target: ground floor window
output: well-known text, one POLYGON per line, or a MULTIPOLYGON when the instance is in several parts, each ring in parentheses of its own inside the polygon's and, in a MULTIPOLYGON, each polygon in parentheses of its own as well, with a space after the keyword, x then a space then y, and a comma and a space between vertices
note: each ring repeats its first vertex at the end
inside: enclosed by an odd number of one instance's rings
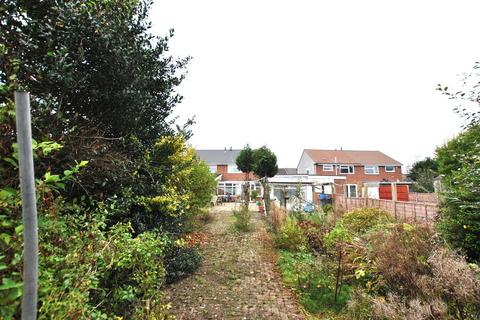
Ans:
POLYGON ((351 198, 356 198, 357 196, 357 185, 355 184, 346 184, 345 187, 345 196, 351 198))
POLYGON ((233 196, 236 195, 240 195, 241 190, 241 186, 240 184, 232 183, 224 183, 222 182, 218 184, 217 190, 217 194, 220 195, 229 195, 233 196))

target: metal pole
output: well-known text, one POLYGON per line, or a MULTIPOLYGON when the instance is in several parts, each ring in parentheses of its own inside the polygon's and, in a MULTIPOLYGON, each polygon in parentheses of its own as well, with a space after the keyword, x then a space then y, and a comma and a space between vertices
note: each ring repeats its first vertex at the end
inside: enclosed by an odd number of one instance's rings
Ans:
POLYGON ((22 208, 24 228, 24 246, 23 281, 23 292, 21 316, 22 320, 35 320, 37 312, 38 258, 38 240, 37 213, 35 191, 34 174, 30 112, 30 100, 29 93, 25 92, 15 92, 17 139, 19 151, 19 162, 20 182, 22 201, 22 208))

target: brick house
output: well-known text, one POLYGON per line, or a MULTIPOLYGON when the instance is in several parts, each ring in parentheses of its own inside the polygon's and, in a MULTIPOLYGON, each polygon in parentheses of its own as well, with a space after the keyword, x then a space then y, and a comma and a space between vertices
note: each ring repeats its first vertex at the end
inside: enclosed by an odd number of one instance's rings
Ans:
MULTIPOLYGON (((230 149, 225 148, 224 150, 196 150, 197 156, 199 159, 204 161, 209 167, 211 172, 218 174, 217 179, 218 183, 217 188, 217 195, 226 197, 228 195, 233 200, 241 196, 243 186, 247 180, 246 174, 240 171, 236 166, 235 161, 241 150, 229 148, 230 149)), ((257 190, 261 194, 261 189, 257 177, 250 173, 249 180, 250 190, 257 190)))
POLYGON ((401 168, 402 164, 390 157, 379 151, 337 150, 325 150, 305 149, 302 154, 297 169, 298 174, 305 174, 317 176, 325 176, 334 177, 334 194, 341 194, 350 197, 354 197, 365 196, 364 192, 367 192, 369 197, 375 198, 379 198, 379 185, 383 182, 401 182, 403 179, 401 168))

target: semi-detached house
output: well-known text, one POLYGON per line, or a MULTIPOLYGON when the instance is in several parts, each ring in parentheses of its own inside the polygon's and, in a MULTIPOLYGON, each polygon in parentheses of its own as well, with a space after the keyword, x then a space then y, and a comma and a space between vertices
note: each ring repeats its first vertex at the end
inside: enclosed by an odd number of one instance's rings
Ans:
POLYGON ((371 198, 378 198, 379 185, 387 182, 394 183, 398 183, 402 181, 401 163, 379 151, 339 150, 327 150, 305 149, 302 154, 297 169, 298 174, 304 174, 318 176, 326 176, 333 177, 334 181, 334 194, 343 195, 350 197, 355 197, 362 196, 361 191, 366 189, 371 198))
MULTIPOLYGON (((242 195, 242 189, 247 180, 247 176, 237 168, 235 161, 241 150, 237 149, 225 148, 226 149, 208 150, 196 150, 197 156, 199 159, 204 161, 209 167, 211 172, 217 174, 217 179, 218 183, 217 188, 217 195, 227 197, 227 196, 232 200, 234 200, 242 195)), ((260 185, 258 182, 258 178, 251 173, 248 180, 250 185, 250 190, 257 190, 260 195, 261 191, 260 185)))

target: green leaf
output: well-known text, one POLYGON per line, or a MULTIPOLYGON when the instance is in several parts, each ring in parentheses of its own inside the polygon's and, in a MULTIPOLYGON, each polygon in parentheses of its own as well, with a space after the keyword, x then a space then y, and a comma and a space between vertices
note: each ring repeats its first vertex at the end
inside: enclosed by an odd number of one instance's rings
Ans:
POLYGON ((0 285, 0 291, 3 290, 7 290, 9 289, 22 287, 22 282, 16 282, 13 280, 9 278, 3 278, 3 283, 4 284, 0 285))
POLYGON ((16 234, 20 234, 22 233, 24 229, 24 225, 22 224, 20 225, 19 225, 15 228, 15 232, 16 234))

